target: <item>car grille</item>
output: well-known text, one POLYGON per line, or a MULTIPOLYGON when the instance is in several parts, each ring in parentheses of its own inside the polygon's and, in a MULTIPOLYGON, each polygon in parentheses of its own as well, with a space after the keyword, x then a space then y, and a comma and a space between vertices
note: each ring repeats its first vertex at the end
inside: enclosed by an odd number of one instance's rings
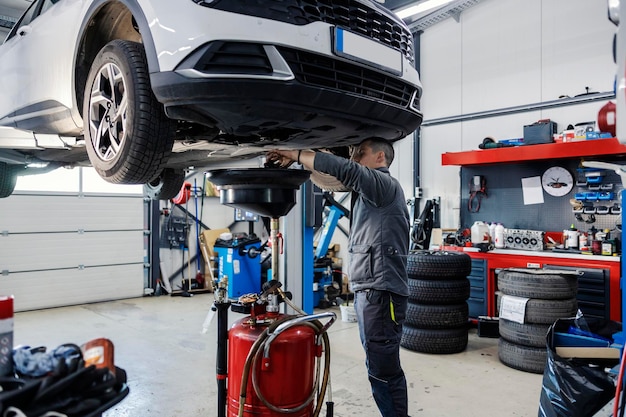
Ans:
POLYGON ((364 96, 403 107, 408 107, 415 90, 413 86, 381 73, 349 63, 302 51, 286 48, 278 48, 281 54, 285 59, 293 72, 297 80, 303 84, 316 86, 364 96))
MULTIPOLYGON (((392 76, 348 62, 329 57, 287 47, 276 47, 287 63, 297 81, 305 85, 314 86, 368 97, 405 108, 410 107, 419 110, 419 94, 414 94, 417 88, 392 76)), ((271 76, 274 70, 261 44, 217 41, 209 44, 194 55, 198 57, 189 61, 194 69, 206 74, 229 75, 237 74, 271 76)))
POLYGON ((213 2, 207 2, 200 0, 193 0, 201 5, 235 13, 265 18, 298 25, 303 25, 315 22, 323 22, 349 30, 380 42, 400 52, 413 64, 415 59, 413 45, 413 38, 411 32, 401 21, 394 19, 389 11, 385 12, 381 6, 357 0, 272 0, 253 2, 244 2, 229 0, 213 2))

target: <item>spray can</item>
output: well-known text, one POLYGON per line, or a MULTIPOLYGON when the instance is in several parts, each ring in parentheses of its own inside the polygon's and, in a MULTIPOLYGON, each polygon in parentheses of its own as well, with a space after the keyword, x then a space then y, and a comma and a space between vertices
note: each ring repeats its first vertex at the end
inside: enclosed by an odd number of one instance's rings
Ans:
POLYGON ((5 376, 12 375, 14 370, 12 354, 13 348, 13 300, 13 296, 0 296, 0 376, 5 376))
POLYGON ((495 247, 498 248, 503 248, 505 247, 504 236, 504 226, 500 223, 498 223, 495 229, 495 247))

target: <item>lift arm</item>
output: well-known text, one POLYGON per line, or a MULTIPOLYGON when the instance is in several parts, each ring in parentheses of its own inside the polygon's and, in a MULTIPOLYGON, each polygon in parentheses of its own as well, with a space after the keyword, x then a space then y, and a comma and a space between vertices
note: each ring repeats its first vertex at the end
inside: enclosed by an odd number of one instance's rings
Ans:
POLYGON ((329 213, 324 224, 318 243, 315 254, 315 259, 320 259, 325 257, 333 235, 339 220, 344 216, 349 218, 351 212, 338 202, 327 192, 323 193, 324 205, 329 207, 329 213))

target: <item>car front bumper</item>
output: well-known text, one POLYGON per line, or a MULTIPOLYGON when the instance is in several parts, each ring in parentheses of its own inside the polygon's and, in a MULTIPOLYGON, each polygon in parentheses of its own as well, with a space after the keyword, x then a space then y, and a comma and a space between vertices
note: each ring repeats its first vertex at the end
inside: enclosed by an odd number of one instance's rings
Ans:
POLYGON ((302 51, 282 50, 282 56, 288 56, 287 68, 297 67, 297 72, 280 70, 262 65, 239 65, 239 74, 233 70, 224 74, 214 73, 209 76, 196 76, 197 69, 190 69, 152 74, 151 81, 155 95, 164 105, 169 117, 217 127, 225 134, 235 137, 254 137, 269 144, 277 140, 284 145, 299 147, 324 147, 354 144, 367 137, 378 136, 392 140, 401 139, 419 127, 423 118, 419 110, 419 89, 392 76, 356 65, 339 62, 302 51), (304 54, 304 59, 295 57, 304 54))

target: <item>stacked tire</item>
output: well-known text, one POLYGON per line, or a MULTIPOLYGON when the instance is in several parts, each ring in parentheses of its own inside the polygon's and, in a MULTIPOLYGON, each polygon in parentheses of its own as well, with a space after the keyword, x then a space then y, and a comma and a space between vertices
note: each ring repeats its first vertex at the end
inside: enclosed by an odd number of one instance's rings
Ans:
POLYGON ((468 327, 469 311, 467 303, 470 293, 470 283, 467 277, 471 271, 471 258, 466 254, 459 252, 435 251, 423 250, 409 253, 407 262, 408 280, 410 293, 406 318, 403 327, 401 346, 412 351, 434 354, 446 354, 457 353, 465 350, 468 342, 468 327))
POLYGON ((525 307, 523 323, 501 318, 499 320, 499 358, 502 363, 517 370, 534 373, 543 373, 547 357, 546 336, 549 328, 557 319, 575 316, 577 309, 577 276, 569 273, 561 274, 556 271, 514 269, 516 270, 502 270, 498 275, 497 307, 499 312, 503 296, 509 295, 528 299, 525 307))

